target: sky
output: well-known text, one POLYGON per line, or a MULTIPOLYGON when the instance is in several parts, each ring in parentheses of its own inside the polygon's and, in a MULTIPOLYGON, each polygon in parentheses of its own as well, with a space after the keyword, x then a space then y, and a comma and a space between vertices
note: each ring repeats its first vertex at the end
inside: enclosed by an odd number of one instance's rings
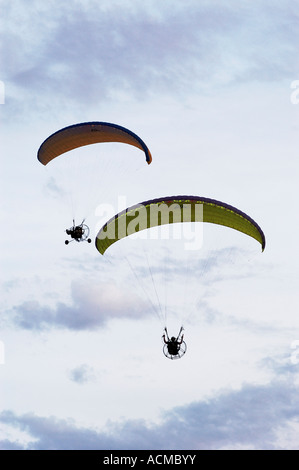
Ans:
POLYGON ((299 126, 298 1, 253 1, 155 0, 79 0, 66 2, 19 0, 1 3, 0 104, 1 172, 1 215, 3 230, 1 238, 0 382, 0 449, 49 449, 252 450, 298 450, 299 419, 298 228, 298 134, 299 126), (153 234, 141 239, 125 239, 103 256, 95 249, 94 238, 105 221, 125 207, 153 198, 182 194, 208 197, 230 204, 252 217, 264 231, 267 246, 263 254, 258 243, 243 234, 218 226, 203 227, 203 232, 182 231, 176 241, 153 234), (140 150, 124 144, 98 144, 73 152, 72 159, 62 159, 45 167, 36 159, 39 147, 48 136, 65 126, 90 121, 105 121, 123 126, 138 134, 150 149, 153 160, 148 166, 140 150), (183 324, 187 351, 181 359, 171 361, 163 355, 162 335, 164 326, 174 335, 183 324), (93 243, 65 243, 66 229, 85 215, 93 243), (190 243, 200 240, 200 246, 190 249, 190 243))

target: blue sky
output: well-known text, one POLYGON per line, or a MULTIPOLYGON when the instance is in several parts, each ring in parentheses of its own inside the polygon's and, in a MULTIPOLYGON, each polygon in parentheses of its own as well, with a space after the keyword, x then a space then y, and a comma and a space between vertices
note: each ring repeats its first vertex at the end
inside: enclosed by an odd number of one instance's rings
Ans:
POLYGON ((1 238, 0 385, 0 449, 298 449, 298 297, 297 202, 298 190, 298 59, 298 2, 232 1, 225 5, 219 1, 100 1, 42 2, 32 1, 2 2, 1 82, 5 100, 0 99, 1 173, 1 216, 5 227, 1 238), (69 183, 81 183, 82 193, 69 186, 78 203, 90 205, 88 222, 93 238, 106 217, 136 202, 167 195, 190 194, 217 199, 239 208, 257 221, 266 234, 266 252, 244 235, 210 227, 204 232, 203 247, 182 260, 175 245, 153 240, 130 241, 104 259, 91 243, 64 245, 65 229, 71 225, 73 207, 63 193, 69 183), (73 179, 64 166, 43 167, 35 158, 40 144, 51 134, 64 126, 92 120, 116 123, 136 132, 149 146, 154 162, 147 166, 139 149, 111 144, 78 152, 78 159, 101 157, 101 164, 93 175, 81 165, 73 179), (161 321, 149 272, 145 249, 149 256, 162 310, 167 303, 169 330, 184 322, 187 353, 180 361, 169 361, 163 356, 161 338, 165 317, 161 321), (165 255, 170 245, 174 258, 165 255))

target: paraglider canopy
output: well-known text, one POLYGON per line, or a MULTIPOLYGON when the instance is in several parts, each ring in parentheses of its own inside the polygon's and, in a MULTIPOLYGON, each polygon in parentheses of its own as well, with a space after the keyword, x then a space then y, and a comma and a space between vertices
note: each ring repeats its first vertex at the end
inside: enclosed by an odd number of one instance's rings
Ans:
POLYGON ((101 229, 97 234, 96 245, 98 250, 102 255, 113 244, 119 240, 139 231, 167 224, 187 222, 202 222, 220 225, 228 227, 243 233, 257 240, 261 245, 263 252, 265 248, 265 237, 263 232, 257 223, 245 213, 234 207, 225 203, 212 199, 195 196, 171 196, 146 201, 128 208, 111 218, 101 229))
POLYGON ((99 122, 95 121, 76 124, 64 128, 56 132, 47 138, 41 145, 38 151, 37 159, 45 166, 53 159, 64 153, 86 145, 107 142, 117 142, 132 145, 144 151, 147 163, 150 164, 152 160, 150 151, 141 138, 131 131, 121 126, 105 122, 99 122))

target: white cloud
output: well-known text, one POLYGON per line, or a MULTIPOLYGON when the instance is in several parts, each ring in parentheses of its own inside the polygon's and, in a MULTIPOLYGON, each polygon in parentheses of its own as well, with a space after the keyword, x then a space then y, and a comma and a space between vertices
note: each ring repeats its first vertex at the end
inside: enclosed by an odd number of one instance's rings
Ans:
MULTIPOLYGON (((4 411, 0 414, 0 421, 4 423, 26 432, 33 440, 26 446, 5 440, 1 442, 2 449, 17 448, 24 448, 36 450, 57 450, 126 449, 148 449, 152 450, 185 449, 212 450, 245 448, 255 450, 283 450, 284 444, 282 429, 288 430, 291 435, 292 426, 298 418, 299 403, 297 388, 291 379, 286 379, 261 386, 245 385, 239 390, 233 392, 225 391, 208 400, 191 403, 165 412, 160 424, 153 424, 140 420, 125 420, 119 423, 110 422, 104 430, 79 428, 73 420, 59 420, 53 417, 43 418, 33 414, 17 415, 12 412, 4 411)), ((298 451, 298 442, 293 441, 296 425, 293 430, 292 445, 287 447, 298 451)))
POLYGON ((86 364, 83 364, 69 371, 69 376, 72 381, 79 384, 84 384, 91 381, 95 380, 95 377, 93 369, 91 368, 86 364))
POLYGON ((36 301, 27 301, 17 306, 13 307, 13 319, 10 321, 16 326, 24 329, 33 330, 42 330, 52 328, 66 328, 72 330, 91 330, 104 327, 106 323, 116 318, 138 319, 143 318, 150 314, 146 304, 125 290, 112 283, 106 283, 94 284, 77 281, 73 283, 71 292, 73 301, 73 305, 67 305, 60 302, 53 308, 45 306, 36 301))
POLYGON ((67 108, 72 104, 84 108, 90 100, 99 105, 104 101, 127 96, 131 99, 144 100, 145 96, 210 90, 214 88, 258 79, 267 81, 280 80, 292 74, 296 57, 297 33, 295 27, 296 12, 293 4, 274 2, 267 8, 262 2, 249 6, 214 4, 191 2, 187 8, 168 2, 163 8, 157 8, 156 2, 150 2, 147 7, 138 8, 137 3, 125 2, 121 4, 112 2, 108 9, 90 1, 91 8, 79 2, 74 5, 55 8, 56 1, 42 7, 33 1, 30 7, 19 4, 18 8, 6 7, 2 52, 6 73, 4 79, 7 83, 7 97, 13 109, 46 110, 53 112, 60 104, 67 108), (21 16, 22 28, 17 27, 21 16))

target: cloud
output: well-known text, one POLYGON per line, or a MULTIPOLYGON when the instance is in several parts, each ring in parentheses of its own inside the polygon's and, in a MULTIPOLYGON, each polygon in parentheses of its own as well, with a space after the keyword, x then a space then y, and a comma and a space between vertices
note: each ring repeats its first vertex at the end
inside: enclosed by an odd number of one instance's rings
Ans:
POLYGON ((58 199, 61 200, 61 198, 66 196, 66 192, 63 188, 63 187, 58 184, 57 183, 53 177, 50 177, 47 182, 45 186, 45 191, 48 195, 58 199))
MULTIPOLYGON (((296 386, 291 379, 285 379, 265 385, 245 385, 238 391, 225 391, 208 400, 193 403, 165 412, 159 424, 149 424, 141 420, 129 420, 118 423, 109 423, 106 429, 102 431, 80 428, 71 420, 59 420, 53 417, 43 418, 31 413, 19 416, 10 411, 3 411, 0 415, 0 422, 27 433, 31 440, 28 445, 19 444, 19 448, 40 450, 57 449, 119 449, 181 450, 188 449, 196 449, 209 450, 246 448, 260 450, 282 449, 279 439, 280 431, 290 432, 292 423, 295 423, 299 416, 299 399, 296 386)), ((16 448, 17 444, 4 439, 1 444, 1 449, 16 448)), ((288 448, 298 449, 298 442, 295 440, 288 448)))
POLYGON ((95 377, 94 374, 93 369, 88 366, 89 365, 83 364, 79 366, 71 370, 70 369, 69 375, 70 379, 75 382, 79 384, 84 384, 88 382, 93 381, 95 377))
POLYGON ((215 249, 209 247, 205 250, 193 251, 183 250, 181 246, 176 252, 173 248, 166 253, 153 257, 148 260, 148 266, 144 267, 146 258, 140 257, 140 261, 136 261, 136 268, 138 276, 142 277, 159 276, 171 279, 181 280, 187 277, 191 279, 200 279, 201 284, 208 285, 227 280, 245 279, 256 276, 256 270, 254 264, 250 258, 253 258, 252 251, 235 246, 227 246, 223 248, 215 249))
POLYGON ((90 330, 104 327, 109 320, 117 318, 136 319, 144 318, 149 312, 145 304, 124 289, 119 288, 115 283, 103 283, 95 284, 80 282, 73 282, 71 292, 73 303, 71 306, 61 302, 57 304, 55 308, 44 306, 37 301, 27 301, 13 308, 13 314, 12 321, 15 326, 28 330, 42 330, 55 327, 58 328, 66 328, 72 330, 90 330))
POLYGON ((227 6, 190 1, 188 6, 181 7, 179 2, 172 2, 161 7, 154 1, 140 7, 136 3, 133 10, 131 2, 115 3, 105 7, 91 1, 62 6, 54 1, 42 6, 33 1, 30 8, 19 5, 16 12, 13 7, 5 9, 5 30, 2 53, 6 76, 2 78, 8 81, 7 92, 9 102, 17 107, 29 100, 32 109, 49 109, 46 105, 57 106, 74 104, 84 107, 91 99, 98 104, 104 101, 126 96, 140 100, 151 94, 188 93, 191 89, 199 91, 212 90, 216 87, 259 78, 266 82, 292 76, 296 55, 297 34, 295 27, 296 11, 291 2, 283 5, 275 0, 268 8, 261 2, 247 7, 234 2, 227 6), (15 26, 22 17, 22 29, 15 26))

